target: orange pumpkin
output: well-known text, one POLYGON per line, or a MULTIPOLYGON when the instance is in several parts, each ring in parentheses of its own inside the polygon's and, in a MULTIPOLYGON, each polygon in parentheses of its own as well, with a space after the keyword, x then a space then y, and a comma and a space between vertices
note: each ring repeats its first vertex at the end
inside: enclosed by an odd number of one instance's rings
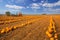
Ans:
POLYGON ((2 28, 1 33, 4 33, 5 31, 5 29, 3 29, 2 28))
POLYGON ((53 37, 49 39, 51 40, 56 40, 53 38, 53 37))
POLYGON ((46 35, 50 38, 52 37, 52 33, 51 35, 48 31, 46 31, 46 35))

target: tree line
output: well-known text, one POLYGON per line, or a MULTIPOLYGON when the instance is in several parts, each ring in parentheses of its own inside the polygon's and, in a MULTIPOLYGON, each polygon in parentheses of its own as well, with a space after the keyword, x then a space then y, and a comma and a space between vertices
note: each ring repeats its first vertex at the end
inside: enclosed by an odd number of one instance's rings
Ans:
POLYGON ((7 11, 5 13, 6 16, 22 16, 22 13, 20 12, 16 14, 11 14, 11 12, 7 11))

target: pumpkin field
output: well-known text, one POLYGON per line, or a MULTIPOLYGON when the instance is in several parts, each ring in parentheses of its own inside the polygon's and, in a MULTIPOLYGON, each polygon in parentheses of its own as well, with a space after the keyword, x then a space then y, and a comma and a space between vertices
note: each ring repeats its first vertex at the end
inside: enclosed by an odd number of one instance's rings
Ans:
POLYGON ((60 15, 24 15, 22 16, 0 16, 0 40, 60 40, 60 15))

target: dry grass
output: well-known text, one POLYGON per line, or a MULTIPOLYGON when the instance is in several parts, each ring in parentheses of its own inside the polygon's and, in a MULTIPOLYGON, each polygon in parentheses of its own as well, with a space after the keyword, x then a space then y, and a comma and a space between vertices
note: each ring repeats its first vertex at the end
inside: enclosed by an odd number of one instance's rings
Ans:
MULTIPOLYGON (((42 15, 38 16, 34 15, 36 16, 29 16, 15 17, 10 17, 12 16, 8 17, 7 16, 3 17, 5 16, 1 17, 0 15, 1 20, 0 18, 0 26, 1 24, 0 29, 0 36, 1 34, 0 40, 49 40, 49 39, 46 35, 45 33, 49 25, 50 21, 50 15, 42 15), (3 18, 4 18, 4 19, 3 20, 3 18)), ((55 23, 56 25, 56 27, 57 33, 60 34, 59 27, 60 29, 60 24, 59 26, 60 22, 59 16, 60 18, 59 14, 58 16, 56 15, 52 15, 55 23)), ((58 35, 58 36, 59 36, 60 35, 58 35)))

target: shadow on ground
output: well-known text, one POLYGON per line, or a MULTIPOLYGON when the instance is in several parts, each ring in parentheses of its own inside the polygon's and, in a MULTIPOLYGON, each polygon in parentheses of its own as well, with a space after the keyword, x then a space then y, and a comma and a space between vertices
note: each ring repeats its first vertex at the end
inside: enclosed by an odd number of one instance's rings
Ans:
POLYGON ((58 40, 60 40, 60 34, 58 34, 58 40))

